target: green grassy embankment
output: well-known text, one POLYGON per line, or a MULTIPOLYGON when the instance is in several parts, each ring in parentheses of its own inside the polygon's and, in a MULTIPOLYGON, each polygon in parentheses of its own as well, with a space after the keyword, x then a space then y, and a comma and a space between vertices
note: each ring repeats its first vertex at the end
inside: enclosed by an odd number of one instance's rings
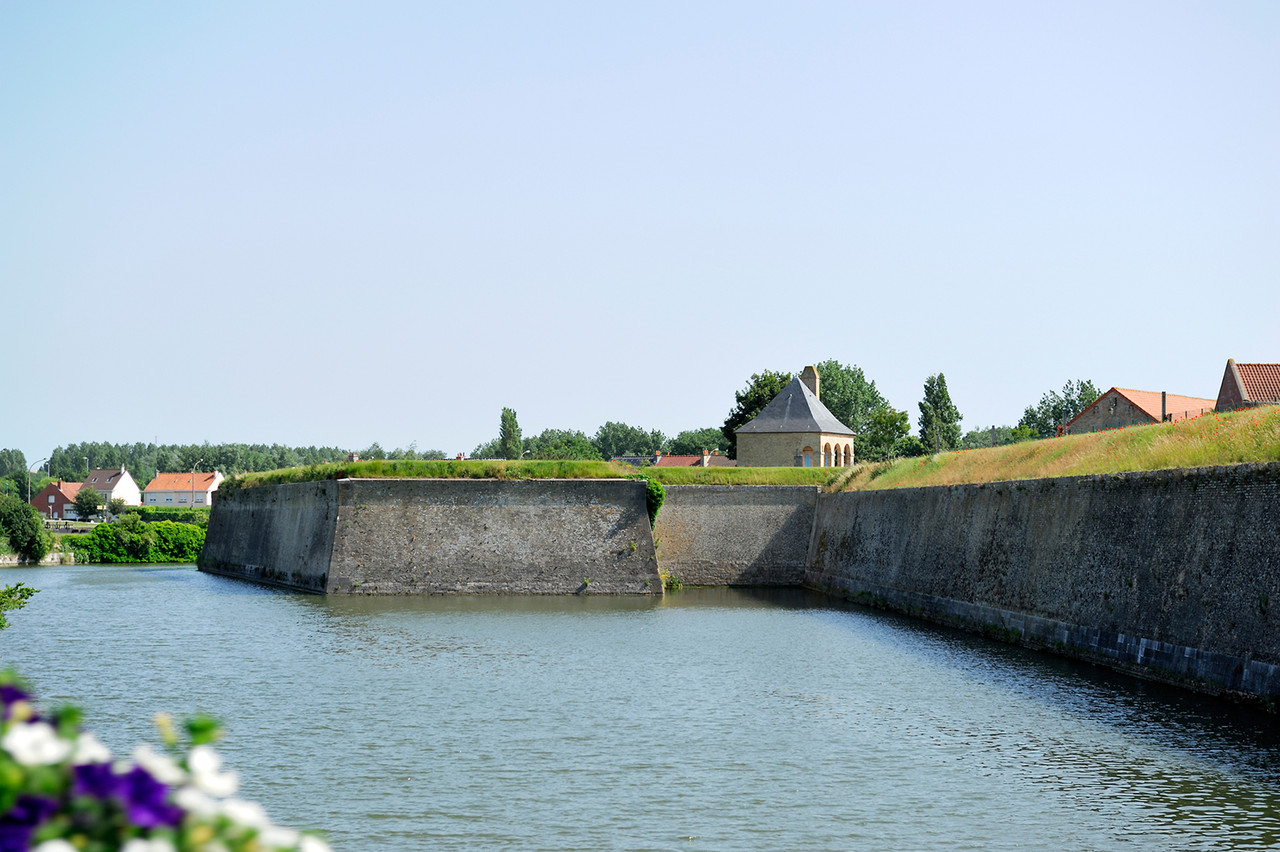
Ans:
POLYGON ((709 484, 828 485, 848 470, 832 468, 638 468, 626 464, 600 461, 553 461, 549 460, 503 461, 366 460, 352 463, 337 463, 289 468, 265 472, 240 474, 225 480, 219 488, 229 490, 275 484, 349 478, 430 478, 519 480, 542 479, 590 479, 627 477, 639 474, 665 484, 709 484))
POLYGON ((968 450, 880 463, 863 463, 850 468, 654 468, 599 461, 432 461, 423 460, 365 461, 307 466, 233 476, 220 485, 224 489, 345 478, 464 478, 509 480, 614 478, 641 475, 666 485, 815 485, 831 491, 916 487, 1067 476, 1280 461, 1280 405, 1218 415, 1212 414, 1174 424, 1159 424, 975 450, 968 450))
POLYGON ((255 473, 244 473, 229 478, 220 485, 220 489, 233 489, 287 483, 350 478, 426 478, 518 480, 527 479, 575 479, 616 478, 635 472, 633 467, 598 461, 521 461, 387 460, 366 460, 362 461, 312 465, 255 473))
POLYGON ((1280 405, 1220 414, 1211 414, 1173 424, 1157 424, 1037 441, 1030 441, 1001 447, 945 453, 936 456, 858 465, 838 490, 862 490, 929 486, 1227 465, 1254 462, 1280 462, 1280 405))

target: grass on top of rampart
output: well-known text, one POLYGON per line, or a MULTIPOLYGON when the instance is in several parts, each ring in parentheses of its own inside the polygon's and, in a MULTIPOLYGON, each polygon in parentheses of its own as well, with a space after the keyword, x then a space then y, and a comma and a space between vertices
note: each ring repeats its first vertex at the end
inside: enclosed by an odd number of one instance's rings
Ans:
POLYGON ((224 481, 220 487, 234 489, 276 484, 352 478, 424 478, 521 480, 526 479, 578 479, 621 478, 635 471, 633 467, 600 461, 553 460, 549 461, 441 460, 364 460, 303 466, 262 472, 239 474, 224 481))
POLYGON ((1209 414, 1176 423, 1157 424, 1019 443, 1000 447, 963 451, 856 466, 846 481, 837 484, 837 490, 863 490, 931 486, 1228 465, 1244 463, 1280 461, 1280 405, 1218 414, 1209 414))
POLYGON ((500 461, 492 460, 365 460, 295 467, 263 472, 238 474, 224 481, 219 488, 228 490, 278 484, 350 478, 420 478, 517 480, 625 478, 639 476, 665 484, 746 485, 807 485, 828 486, 848 470, 835 468, 698 468, 634 467, 624 463, 597 461, 553 460, 500 461))

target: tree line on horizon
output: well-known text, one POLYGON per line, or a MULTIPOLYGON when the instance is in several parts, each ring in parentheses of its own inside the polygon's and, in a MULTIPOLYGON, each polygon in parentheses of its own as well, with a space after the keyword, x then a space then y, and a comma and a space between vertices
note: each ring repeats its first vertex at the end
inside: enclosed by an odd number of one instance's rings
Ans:
MULTIPOLYGON (((1061 391, 1050 390, 1026 410, 1017 425, 992 426, 960 433, 961 414, 952 401, 942 372, 926 378, 914 435, 909 412, 892 407, 861 368, 831 359, 817 363, 823 404, 855 433, 855 459, 873 461, 958 449, 971 449, 1051 437, 1101 395, 1091 380, 1067 381, 1061 391)), ((28 463, 20 449, 0 449, 0 494, 27 500, 28 486, 33 495, 54 480, 82 482, 92 469, 127 468, 141 488, 151 481, 156 471, 217 470, 229 475, 346 460, 348 450, 335 447, 295 447, 279 444, 177 444, 85 442, 56 447, 40 471, 28 473, 28 463)), ((743 389, 734 393, 734 404, 722 425, 688 429, 673 435, 619 421, 607 421, 589 435, 581 430, 549 428, 536 435, 523 437, 514 409, 503 408, 499 420, 499 436, 476 447, 469 457, 483 459, 607 460, 619 456, 651 456, 655 454, 699 454, 704 450, 736 457, 735 430, 756 416, 795 376, 791 372, 767 370, 752 374, 743 389)), ((448 459, 439 449, 418 450, 415 441, 404 448, 384 449, 377 441, 356 452, 363 459, 448 459)))

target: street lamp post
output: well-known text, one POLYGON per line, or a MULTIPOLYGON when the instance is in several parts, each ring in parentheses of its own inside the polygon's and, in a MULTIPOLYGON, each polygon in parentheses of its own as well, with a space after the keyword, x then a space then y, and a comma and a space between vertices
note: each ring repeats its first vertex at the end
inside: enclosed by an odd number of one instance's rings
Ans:
POLYGON ((196 468, 203 462, 203 458, 193 464, 191 480, 191 501, 189 505, 190 508, 194 508, 194 479, 196 468))
MULTIPOLYGON (((31 470, 29 466, 27 471, 28 475, 28 504, 31 504, 31 470)), ((49 460, 48 457, 37 462, 36 467, 38 469, 40 465, 49 460)))

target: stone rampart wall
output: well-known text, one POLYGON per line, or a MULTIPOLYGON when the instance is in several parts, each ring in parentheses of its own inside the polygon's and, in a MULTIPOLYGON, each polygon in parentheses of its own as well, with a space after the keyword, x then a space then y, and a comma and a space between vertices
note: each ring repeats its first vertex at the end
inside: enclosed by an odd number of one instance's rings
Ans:
POLYGON ((204 546, 198 564, 200 571, 238 577, 283 587, 313 592, 328 591, 329 564, 334 544, 340 482, 325 481, 233 490, 222 493, 212 508, 204 546))
POLYGON ((800 585, 803 581, 819 488, 810 486, 666 486, 666 498, 655 525, 659 559, 663 571, 690 585, 800 585))
POLYGON ((600 593, 613 594, 662 594, 647 511, 644 482, 625 480, 549 480, 518 482, 487 480, 385 480, 359 479, 250 488, 226 492, 214 506, 199 569, 301 590, 332 593, 388 594, 511 593, 534 594, 600 593))
POLYGON ((356 480, 343 481, 328 591, 380 594, 472 594, 495 593, 544 594, 662 594, 646 505, 645 483, 631 480, 548 480, 526 481, 465 480, 356 480))
POLYGON ((1277 547, 1277 523, 1280 519, 1280 464, 821 495, 806 584, 907 613, 1194 686, 1270 696, 1280 694, 1280 554, 1277 547))

